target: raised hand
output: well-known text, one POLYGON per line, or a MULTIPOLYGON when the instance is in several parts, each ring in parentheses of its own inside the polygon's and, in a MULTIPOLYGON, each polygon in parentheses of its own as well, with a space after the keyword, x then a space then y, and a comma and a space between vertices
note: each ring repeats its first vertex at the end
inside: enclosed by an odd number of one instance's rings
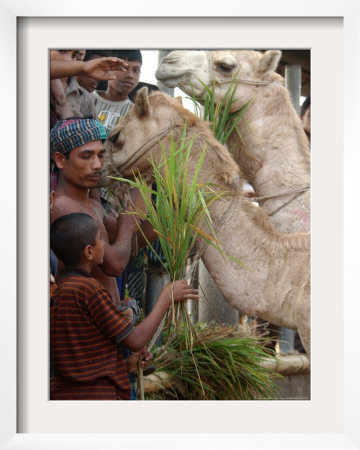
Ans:
POLYGON ((125 72, 128 65, 121 59, 113 57, 104 57, 91 60, 84 62, 84 74, 95 79, 100 80, 109 80, 116 79, 116 74, 108 72, 119 70, 125 72))

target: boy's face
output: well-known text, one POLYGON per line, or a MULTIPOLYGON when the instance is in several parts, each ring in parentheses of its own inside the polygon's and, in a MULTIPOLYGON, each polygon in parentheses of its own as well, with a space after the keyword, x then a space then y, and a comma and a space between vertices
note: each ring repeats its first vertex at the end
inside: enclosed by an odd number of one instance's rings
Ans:
POLYGON ((66 183, 78 188, 94 188, 99 181, 101 174, 104 158, 105 149, 102 142, 100 140, 89 142, 70 151, 69 160, 63 154, 57 153, 54 154, 54 159, 56 164, 60 171, 60 175, 66 183))
POLYGON ((84 61, 84 59, 86 55, 86 50, 77 50, 76 53, 75 58, 76 56, 76 60, 83 61, 84 61))
POLYGON ((96 236, 95 244, 92 248, 93 256, 93 260, 94 264, 99 265, 103 263, 104 251, 105 242, 102 238, 99 229, 96 236))
POLYGON ((141 69, 141 63, 138 61, 128 61, 126 58, 125 61, 128 65, 125 71, 114 71, 117 79, 108 81, 108 86, 119 94, 126 95, 126 98, 130 92, 135 89, 138 84, 140 79, 141 69))

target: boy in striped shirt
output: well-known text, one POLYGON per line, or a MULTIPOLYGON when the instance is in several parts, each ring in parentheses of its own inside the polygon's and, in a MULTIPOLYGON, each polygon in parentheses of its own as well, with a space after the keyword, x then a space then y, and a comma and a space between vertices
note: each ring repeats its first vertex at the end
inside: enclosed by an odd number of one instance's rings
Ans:
POLYGON ((91 276, 92 269, 103 262, 104 244, 97 222, 89 215, 84 213, 73 213, 59 217, 53 222, 50 229, 50 244, 53 251, 66 267, 62 272, 54 297, 54 304, 51 308, 50 333, 53 356, 53 365, 56 372, 50 383, 50 400, 130 400, 130 387, 127 368, 121 354, 120 342, 133 351, 142 353, 141 366, 146 367, 151 360, 151 354, 144 347, 156 330, 172 301, 172 294, 175 302, 199 298, 198 292, 182 280, 167 284, 163 289, 153 310, 138 326, 134 327, 131 322, 114 304, 109 293, 100 282, 91 276))

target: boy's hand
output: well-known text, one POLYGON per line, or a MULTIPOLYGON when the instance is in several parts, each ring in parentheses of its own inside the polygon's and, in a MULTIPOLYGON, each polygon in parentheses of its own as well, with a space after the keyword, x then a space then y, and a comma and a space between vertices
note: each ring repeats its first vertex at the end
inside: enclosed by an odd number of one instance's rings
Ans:
POLYGON ((116 79, 116 74, 108 72, 119 70, 120 71, 126 71, 128 64, 121 59, 113 57, 104 57, 91 60, 84 62, 84 68, 83 66, 84 74, 97 80, 111 80, 116 79))
POLYGON ((134 353, 133 353, 125 360, 126 366, 128 373, 135 372, 137 371, 138 365, 138 361, 140 360, 141 367, 144 369, 148 367, 151 363, 153 359, 153 354, 146 350, 145 346, 142 351, 134 353))
POLYGON ((179 281, 171 282, 167 283, 164 287, 161 294, 170 298, 171 299, 173 298, 175 302, 179 302, 189 300, 187 299, 198 300, 199 298, 199 293, 198 289, 194 289, 188 284, 186 280, 177 280, 179 281))
POLYGON ((152 363, 153 358, 153 354, 144 348, 144 349, 140 356, 140 363, 142 368, 145 369, 152 363))

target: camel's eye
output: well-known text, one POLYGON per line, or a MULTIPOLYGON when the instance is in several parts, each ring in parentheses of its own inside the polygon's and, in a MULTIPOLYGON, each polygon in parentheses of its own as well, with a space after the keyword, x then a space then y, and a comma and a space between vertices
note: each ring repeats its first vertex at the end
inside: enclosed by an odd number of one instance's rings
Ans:
POLYGON ((232 65, 228 65, 224 63, 219 63, 217 67, 218 70, 224 73, 230 73, 234 70, 234 66, 232 65))
POLYGON ((235 58, 231 55, 226 55, 220 59, 216 62, 215 62, 217 70, 224 73, 230 73, 234 71, 238 64, 235 58))
POLYGON ((112 133, 109 137, 108 135, 108 140, 113 143, 115 143, 118 139, 120 135, 120 131, 119 131, 115 133, 112 133))

